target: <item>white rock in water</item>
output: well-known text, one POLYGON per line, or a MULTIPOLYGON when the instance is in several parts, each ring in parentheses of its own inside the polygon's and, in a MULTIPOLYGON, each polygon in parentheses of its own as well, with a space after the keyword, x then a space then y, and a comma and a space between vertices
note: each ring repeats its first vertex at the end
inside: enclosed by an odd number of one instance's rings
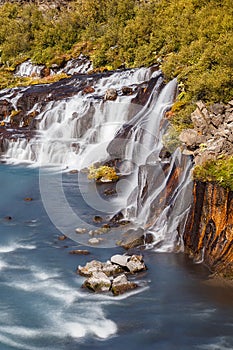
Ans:
POLYGON ((76 233, 85 233, 87 230, 84 228, 77 228, 75 229, 76 233))
POLYGON ((126 267, 128 262, 130 258, 131 257, 127 255, 123 255, 117 254, 111 257, 111 263, 126 267))
POLYGON ((99 244, 101 240, 102 242, 102 239, 100 238, 92 238, 88 240, 88 243, 91 244, 99 244))

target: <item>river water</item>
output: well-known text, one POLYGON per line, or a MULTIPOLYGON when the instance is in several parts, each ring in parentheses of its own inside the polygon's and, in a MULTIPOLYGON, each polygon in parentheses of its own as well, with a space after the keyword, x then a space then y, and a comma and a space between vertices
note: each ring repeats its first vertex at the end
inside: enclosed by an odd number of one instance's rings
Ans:
MULTIPOLYGON (((0 183, 1 187, 0 212, 0 350, 21 349, 28 350, 46 349, 50 350, 97 349, 129 349, 135 350, 144 349, 173 350, 205 349, 216 350, 233 349, 233 297, 232 289, 222 286, 212 286, 208 284, 208 271, 200 264, 195 264, 181 253, 161 253, 149 249, 142 251, 148 270, 135 278, 141 285, 135 292, 116 297, 106 294, 100 295, 92 294, 81 288, 84 279, 76 273, 76 268, 95 258, 105 262, 112 254, 124 252, 120 247, 101 248, 87 247, 68 238, 64 241, 57 240, 61 233, 51 221, 43 205, 39 185, 39 169, 34 168, 1 164, 0 169, 0 183), (92 253, 86 256, 70 255, 69 251, 76 248, 87 249, 92 253), (31 197, 33 201, 24 201, 25 197, 31 197), (7 220, 6 216, 11 216, 12 220, 7 220)), ((95 214, 82 199, 77 190, 66 194, 83 217, 95 214)), ((74 175, 64 174, 63 181, 71 189, 74 183, 74 175)))

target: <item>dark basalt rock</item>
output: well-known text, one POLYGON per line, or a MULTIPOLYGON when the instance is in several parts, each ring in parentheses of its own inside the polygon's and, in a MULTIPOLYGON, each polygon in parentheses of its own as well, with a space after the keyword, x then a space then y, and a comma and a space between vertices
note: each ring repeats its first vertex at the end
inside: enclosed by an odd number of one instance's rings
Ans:
POLYGON ((144 245, 144 230, 141 228, 137 228, 139 229, 130 229, 122 235, 120 240, 116 243, 120 246, 128 250, 129 249, 136 247, 138 247, 144 245))

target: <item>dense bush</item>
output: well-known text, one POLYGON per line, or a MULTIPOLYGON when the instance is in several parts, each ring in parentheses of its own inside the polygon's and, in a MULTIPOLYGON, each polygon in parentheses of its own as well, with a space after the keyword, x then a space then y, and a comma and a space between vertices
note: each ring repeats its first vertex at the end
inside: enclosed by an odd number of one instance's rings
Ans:
POLYGON ((226 158, 209 161, 207 162, 201 166, 197 166, 194 168, 193 175, 194 179, 199 180, 203 182, 215 182, 219 184, 221 186, 225 188, 228 188, 233 191, 233 157, 226 157, 226 158))
POLYGON ((144 65, 149 65, 159 62, 168 80, 174 77, 178 77, 179 82, 183 84, 183 90, 175 109, 174 123, 178 129, 182 127, 182 122, 189 123, 187 116, 192 109, 196 100, 201 99, 207 102, 226 101, 232 98, 233 44, 233 10, 231 0, 146 0, 77 0, 62 8, 44 9, 30 2, 23 5, 8 3, 0 7, 0 63, 5 67, 13 67, 18 63, 30 57, 35 63, 44 63, 48 66, 56 62, 60 63, 82 52, 89 55, 96 67, 106 66, 114 69, 121 66, 132 67, 144 65))

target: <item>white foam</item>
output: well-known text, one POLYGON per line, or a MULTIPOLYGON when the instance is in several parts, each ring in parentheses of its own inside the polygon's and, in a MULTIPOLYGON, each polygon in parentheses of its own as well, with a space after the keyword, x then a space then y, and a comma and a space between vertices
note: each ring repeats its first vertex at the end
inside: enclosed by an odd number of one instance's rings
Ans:
POLYGON ((72 337, 73 338, 80 338, 85 336, 86 334, 86 330, 84 326, 82 324, 73 322, 68 322, 64 324, 63 329, 64 334, 65 334, 72 337))
POLYGON ((3 261, 0 261, 0 271, 6 268, 7 266, 8 268, 8 264, 3 261))
POLYGON ((202 344, 204 345, 197 346, 197 348, 207 350, 232 350, 232 346, 227 342, 227 337, 220 337, 216 339, 216 343, 206 344, 202 344))
POLYGON ((6 246, 4 246, 0 247, 0 253, 7 253, 12 252, 18 249, 22 249, 31 250, 36 249, 36 245, 30 244, 21 244, 13 243, 13 244, 6 246))
POLYGON ((89 329, 92 332, 98 337, 104 339, 106 339, 115 334, 116 334, 117 330, 117 326, 116 325, 113 321, 109 320, 105 320, 97 324, 92 324, 89 329))

